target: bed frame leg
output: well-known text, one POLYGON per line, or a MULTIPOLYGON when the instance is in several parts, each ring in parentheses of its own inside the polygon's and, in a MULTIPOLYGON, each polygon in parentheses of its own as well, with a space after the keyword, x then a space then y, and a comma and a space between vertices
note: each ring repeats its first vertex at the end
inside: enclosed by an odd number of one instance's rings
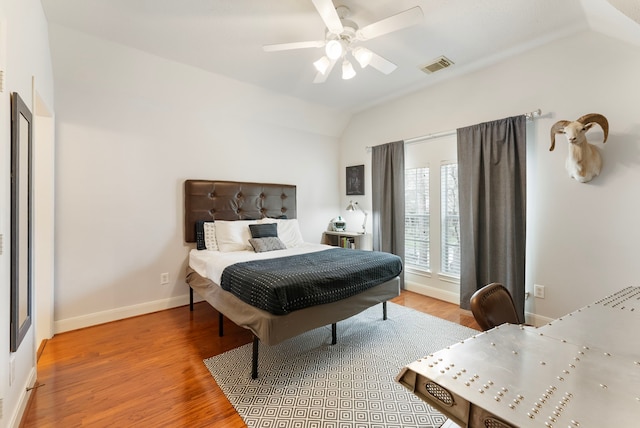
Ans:
POLYGON ((253 342, 252 363, 252 371, 251 375, 252 379, 256 379, 258 376, 258 354, 259 344, 259 340, 254 334, 253 342))
POLYGON ((384 301, 383 304, 383 320, 387 320, 387 301, 384 301))
POLYGON ((338 324, 334 323, 332 325, 332 343, 330 344, 335 345, 337 342, 337 325, 338 324))
POLYGON ((193 290, 190 286, 189 288, 190 294, 190 311, 193 312, 194 308, 194 301, 193 294, 193 290))
POLYGON ((219 326, 219 337, 223 337, 224 333, 223 322, 223 314, 219 312, 218 322, 219 326))

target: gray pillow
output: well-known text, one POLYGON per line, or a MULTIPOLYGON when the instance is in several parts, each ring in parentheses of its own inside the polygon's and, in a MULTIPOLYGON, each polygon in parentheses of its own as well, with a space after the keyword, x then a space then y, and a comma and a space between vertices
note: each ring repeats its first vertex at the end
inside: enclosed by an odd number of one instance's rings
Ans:
POLYGON ((253 238, 278 237, 277 230, 277 223, 268 223, 264 224, 253 224, 249 225, 252 237, 253 238))
POLYGON ((266 237, 264 238, 253 238, 249 240, 250 243, 254 249, 254 250, 257 253, 278 250, 282 250, 287 248, 285 244, 277 237, 266 237))

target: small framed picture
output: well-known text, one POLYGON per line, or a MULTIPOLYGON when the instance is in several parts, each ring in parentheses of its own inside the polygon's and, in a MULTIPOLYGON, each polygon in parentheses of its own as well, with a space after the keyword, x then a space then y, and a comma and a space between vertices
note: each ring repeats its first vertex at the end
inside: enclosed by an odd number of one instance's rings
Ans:
POLYGON ((364 195, 364 165, 360 165, 356 166, 352 166, 346 167, 346 195, 364 195))

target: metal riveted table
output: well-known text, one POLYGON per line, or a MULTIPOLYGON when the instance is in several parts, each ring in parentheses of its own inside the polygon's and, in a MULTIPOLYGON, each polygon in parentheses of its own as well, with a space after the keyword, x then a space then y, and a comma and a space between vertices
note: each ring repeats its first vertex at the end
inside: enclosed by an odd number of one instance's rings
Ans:
POLYGON ((409 364, 397 375, 396 380, 462 427, 502 428, 507 427, 582 427, 640 427, 640 287, 629 287, 539 328, 507 324, 479 334, 409 364))

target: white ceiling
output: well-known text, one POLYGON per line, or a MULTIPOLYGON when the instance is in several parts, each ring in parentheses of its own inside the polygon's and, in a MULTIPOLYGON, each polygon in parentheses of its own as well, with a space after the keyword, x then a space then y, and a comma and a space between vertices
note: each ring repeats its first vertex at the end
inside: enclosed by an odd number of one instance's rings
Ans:
POLYGON ((356 111, 379 102, 469 71, 558 38, 590 29, 640 45, 640 25, 632 19, 638 12, 638 0, 542 0, 334 0, 334 5, 345 5, 351 9, 351 19, 361 27, 414 6, 420 6, 424 13, 424 23, 367 41, 363 45, 399 66, 392 74, 385 75, 369 67, 362 69, 355 63, 356 77, 347 81, 342 80, 337 66, 324 84, 312 84, 316 72, 311 63, 322 56, 323 49, 315 48, 266 53, 261 45, 324 39, 325 26, 310 0, 41 0, 49 22, 70 28, 274 91, 341 110, 356 111), (431 75, 424 74, 419 68, 443 54, 454 62, 454 66, 431 75))

